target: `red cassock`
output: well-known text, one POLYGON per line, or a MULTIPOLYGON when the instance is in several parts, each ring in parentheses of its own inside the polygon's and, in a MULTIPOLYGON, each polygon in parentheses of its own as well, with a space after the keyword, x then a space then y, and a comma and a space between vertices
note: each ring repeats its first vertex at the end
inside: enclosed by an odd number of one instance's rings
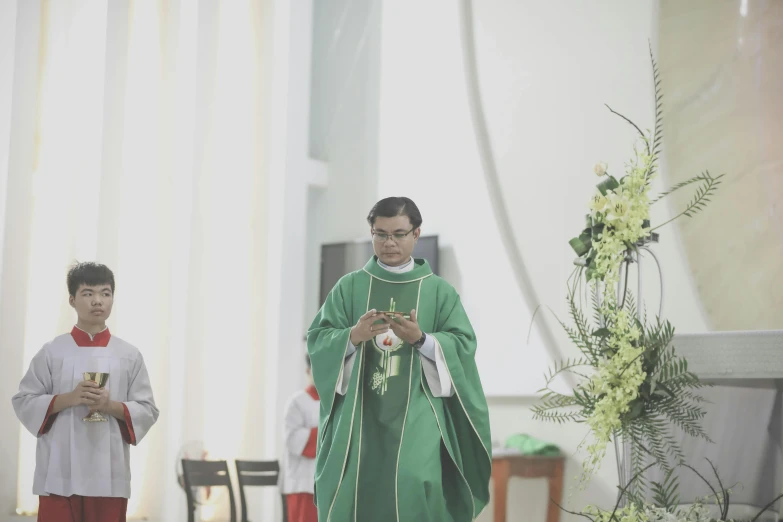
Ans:
MULTIPOLYGON (((310 493, 293 493, 286 495, 288 522, 318 522, 317 509, 314 502, 314 496, 310 493)), ((317 436, 317 428, 311 428, 309 437, 301 455, 312 460, 316 457, 317 436)), ((319 397, 315 387, 311 385, 306 390, 307 394, 315 401, 320 401, 319 397)))

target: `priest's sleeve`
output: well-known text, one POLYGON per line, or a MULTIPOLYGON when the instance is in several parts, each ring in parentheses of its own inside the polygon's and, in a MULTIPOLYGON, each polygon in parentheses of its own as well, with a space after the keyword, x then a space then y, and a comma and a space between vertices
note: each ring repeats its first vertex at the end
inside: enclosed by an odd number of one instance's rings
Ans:
POLYGON ((322 412, 331 412, 336 393, 344 392, 351 375, 343 375, 344 372, 350 373, 353 368, 353 363, 356 353, 347 358, 350 345, 350 331, 353 324, 346 310, 346 294, 350 295, 350 288, 345 288, 349 283, 350 275, 341 279, 329 294, 324 304, 312 323, 307 336, 307 342, 314 383, 320 397, 322 412))
POLYGON ((438 299, 435 330, 432 334, 436 342, 436 347, 443 355, 454 392, 454 396, 442 399, 448 423, 453 429, 454 436, 452 442, 458 444, 462 471, 469 484, 474 497, 475 517, 488 502, 489 495, 488 486, 491 471, 491 438, 489 424, 488 408, 475 361, 477 342, 475 334, 457 292, 451 286, 444 282, 438 299))
POLYGON ((342 395, 346 394, 354 363, 356 359, 356 355, 358 348, 350 342, 350 333, 349 336, 349 340, 346 352, 346 356, 343 364, 343 368, 338 380, 336 388, 336 393, 342 395))
POLYGON ((435 397, 450 397, 454 395, 454 388, 451 383, 445 358, 441 348, 436 342, 432 335, 427 335, 425 342, 419 352, 421 363, 425 378, 430 389, 435 397))
POLYGON ((139 353, 135 361, 129 377, 129 387, 127 395, 127 400, 123 402, 125 409, 126 424, 130 430, 132 436, 128 442, 133 445, 138 444, 157 420, 160 411, 156 407, 148 374, 142 355, 139 353))
POLYGON ((38 438, 45 433, 53 420, 53 416, 49 415, 54 400, 52 379, 47 352, 43 349, 36 354, 31 362, 29 368, 20 383, 19 390, 12 398, 12 402, 16 415, 27 430, 38 438))

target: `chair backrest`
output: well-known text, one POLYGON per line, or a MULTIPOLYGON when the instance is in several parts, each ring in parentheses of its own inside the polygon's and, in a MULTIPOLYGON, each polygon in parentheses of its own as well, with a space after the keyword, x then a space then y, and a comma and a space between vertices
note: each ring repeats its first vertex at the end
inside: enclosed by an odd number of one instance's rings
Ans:
MULTIPOLYGON (((240 493, 241 517, 241 522, 248 522, 247 517, 247 509, 246 498, 244 490, 244 486, 278 486, 280 470, 279 462, 275 460, 264 461, 235 460, 240 493)), ((285 498, 281 493, 283 512, 283 522, 287 522, 287 508, 285 498)))
POLYGON ((227 487, 229 495, 231 522, 236 522, 236 508, 233 490, 227 462, 225 460, 215 461, 192 460, 182 459, 183 474, 183 478, 188 506, 188 522, 195 522, 195 516, 196 504, 192 488, 207 487, 227 487))

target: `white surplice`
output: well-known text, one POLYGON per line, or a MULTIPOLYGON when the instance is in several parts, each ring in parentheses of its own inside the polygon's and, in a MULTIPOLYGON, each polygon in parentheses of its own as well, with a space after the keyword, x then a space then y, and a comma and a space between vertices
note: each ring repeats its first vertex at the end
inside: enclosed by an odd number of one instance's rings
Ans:
POLYGON ((82 381, 84 372, 107 372, 109 376, 106 386, 109 390, 111 400, 124 403, 130 415, 135 442, 139 442, 157 420, 159 412, 155 404, 149 378, 142 355, 137 348, 113 335, 105 347, 90 347, 78 346, 70 334, 64 334, 47 343, 34 357, 17 393, 12 400, 17 416, 28 431, 38 438, 33 493, 37 495, 46 495, 104 497, 130 497, 130 477, 129 444, 124 441, 117 420, 104 413, 109 422, 86 422, 82 420, 90 409, 85 405, 68 408, 58 413, 50 429, 41 434, 41 429, 54 396, 70 392, 82 381))
POLYGON ((281 492, 286 495, 296 493, 314 493, 315 459, 303 454, 310 440, 312 431, 318 427, 320 405, 320 401, 314 398, 312 393, 316 393, 312 387, 313 392, 301 391, 295 394, 286 405, 284 420, 285 454, 281 479, 281 492))

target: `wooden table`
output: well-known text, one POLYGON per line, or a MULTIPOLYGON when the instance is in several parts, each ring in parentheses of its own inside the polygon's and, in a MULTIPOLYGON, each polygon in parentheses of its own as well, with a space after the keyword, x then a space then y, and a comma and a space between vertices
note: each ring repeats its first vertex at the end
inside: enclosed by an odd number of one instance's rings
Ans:
POLYGON ((549 499, 551 499, 562 505, 562 498, 564 467, 564 457, 560 456, 554 457, 514 455, 493 456, 492 476, 494 487, 493 497, 494 501, 494 522, 507 522, 507 497, 508 481, 511 476, 516 476, 524 478, 546 478, 548 481, 547 514, 546 522, 559 522, 560 509, 549 499))

